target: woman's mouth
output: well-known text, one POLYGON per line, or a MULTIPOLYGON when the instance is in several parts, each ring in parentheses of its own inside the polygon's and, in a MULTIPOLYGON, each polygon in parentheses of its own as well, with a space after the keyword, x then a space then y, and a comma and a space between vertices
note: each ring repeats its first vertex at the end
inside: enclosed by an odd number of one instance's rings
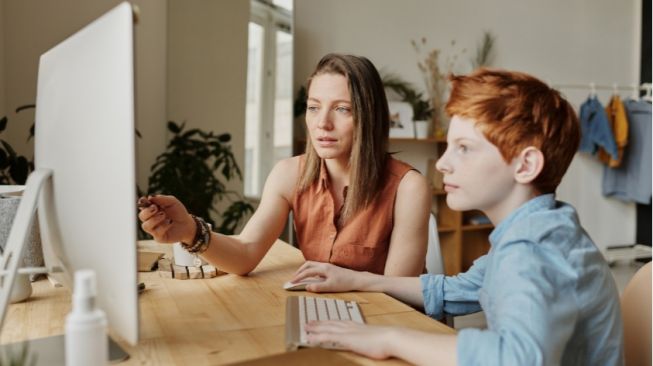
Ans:
POLYGON ((334 138, 330 137, 318 137, 317 140, 318 145, 321 147, 329 147, 334 146, 337 142, 338 140, 334 138))

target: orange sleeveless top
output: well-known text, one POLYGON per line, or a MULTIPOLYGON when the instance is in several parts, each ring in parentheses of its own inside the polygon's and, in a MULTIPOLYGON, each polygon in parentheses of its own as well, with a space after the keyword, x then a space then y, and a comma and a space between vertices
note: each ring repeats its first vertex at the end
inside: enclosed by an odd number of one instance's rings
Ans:
MULTIPOLYGON (((321 167, 319 179, 308 189, 300 193, 296 190, 292 200, 292 206, 294 225, 298 240, 298 245, 306 260, 332 263, 339 266, 355 270, 383 274, 388 253, 393 224, 394 203, 399 183, 405 174, 414 167, 388 156, 383 188, 377 199, 346 222, 339 230, 335 223, 337 214, 334 201, 328 186, 329 182, 328 174, 323 160, 321 167)), ((304 167, 305 156, 300 156, 300 170, 304 167)))

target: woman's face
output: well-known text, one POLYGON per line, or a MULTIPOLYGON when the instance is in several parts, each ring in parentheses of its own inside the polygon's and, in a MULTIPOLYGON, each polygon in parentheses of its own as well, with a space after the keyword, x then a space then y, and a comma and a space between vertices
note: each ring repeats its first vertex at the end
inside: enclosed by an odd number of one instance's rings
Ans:
POLYGON ((312 144, 319 157, 325 159, 339 159, 348 160, 352 150, 354 127, 354 122, 351 99, 347 78, 343 75, 326 73, 313 76, 308 93, 306 116, 306 122, 312 144))

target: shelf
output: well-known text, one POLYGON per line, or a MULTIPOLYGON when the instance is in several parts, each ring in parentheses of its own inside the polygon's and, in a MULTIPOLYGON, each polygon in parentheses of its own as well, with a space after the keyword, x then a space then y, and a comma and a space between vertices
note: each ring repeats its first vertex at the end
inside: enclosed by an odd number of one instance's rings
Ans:
POLYGON ((493 229, 495 227, 491 224, 470 224, 462 226, 462 230, 464 231, 468 231, 481 230, 493 229))
POLYGON ((438 226, 438 232, 441 233, 453 232, 455 231, 455 227, 445 226, 438 226))

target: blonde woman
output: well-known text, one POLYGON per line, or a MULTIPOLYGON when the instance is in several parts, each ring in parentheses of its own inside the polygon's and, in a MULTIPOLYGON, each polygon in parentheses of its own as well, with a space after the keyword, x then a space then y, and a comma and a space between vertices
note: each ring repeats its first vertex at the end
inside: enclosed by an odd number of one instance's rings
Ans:
POLYGON ((355 270, 394 276, 416 276, 423 272, 426 251, 430 193, 425 178, 408 165, 393 158, 388 153, 389 115, 386 97, 381 79, 374 65, 367 58, 348 55, 327 54, 318 64, 308 81, 306 124, 309 137, 305 154, 280 161, 268 176, 259 207, 239 235, 227 236, 210 231, 202 219, 190 215, 182 204, 172 196, 147 197, 152 204, 141 211, 142 228, 161 243, 182 242, 187 250, 199 254, 207 261, 230 273, 245 275, 255 268, 281 233, 289 213, 293 212, 299 247, 307 261, 324 262, 355 270))

